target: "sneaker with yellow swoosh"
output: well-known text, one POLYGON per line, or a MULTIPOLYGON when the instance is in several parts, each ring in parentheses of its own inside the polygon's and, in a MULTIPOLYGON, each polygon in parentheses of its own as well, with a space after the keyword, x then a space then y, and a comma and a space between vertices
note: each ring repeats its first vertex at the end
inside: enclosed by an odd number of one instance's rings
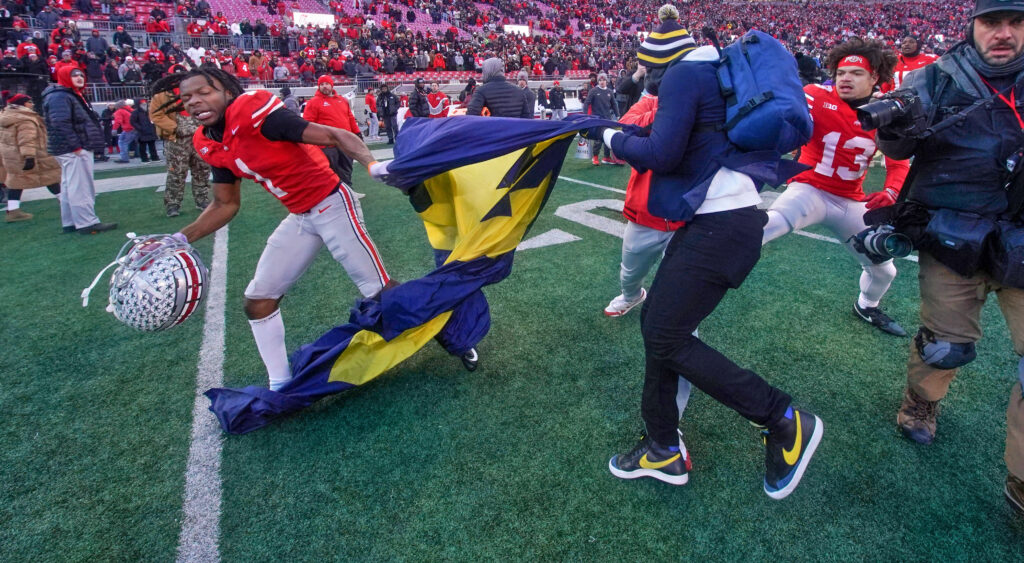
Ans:
POLYGON ((774 499, 781 499, 793 492, 799 483, 823 435, 823 423, 816 415, 790 407, 786 412, 782 420, 770 430, 765 428, 762 432, 766 451, 766 467, 764 479, 764 492, 774 499))
POLYGON ((635 447, 627 453, 615 455, 609 460, 609 469, 614 476, 624 479, 633 479, 643 477, 650 477, 674 485, 685 485, 688 481, 688 472, 691 468, 691 462, 687 451, 680 436, 678 446, 666 447, 659 444, 647 436, 643 436, 635 447))

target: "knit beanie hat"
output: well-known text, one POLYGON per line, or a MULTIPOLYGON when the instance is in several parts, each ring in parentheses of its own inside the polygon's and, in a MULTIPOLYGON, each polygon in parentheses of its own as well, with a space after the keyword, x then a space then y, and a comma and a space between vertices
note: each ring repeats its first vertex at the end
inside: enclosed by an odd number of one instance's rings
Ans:
POLYGON ((659 10, 659 19, 663 22, 642 42, 637 54, 640 63, 649 68, 658 68, 666 66, 696 47, 696 43, 688 33, 678 22, 679 13, 673 5, 665 4, 659 10))
POLYGON ((18 93, 8 99, 8 104, 19 105, 24 105, 28 102, 33 100, 30 97, 24 94, 18 93))

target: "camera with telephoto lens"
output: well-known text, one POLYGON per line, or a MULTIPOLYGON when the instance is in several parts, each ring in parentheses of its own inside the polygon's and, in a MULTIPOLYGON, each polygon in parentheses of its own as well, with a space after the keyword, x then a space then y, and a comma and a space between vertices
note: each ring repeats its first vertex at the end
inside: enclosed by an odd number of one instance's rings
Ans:
POLYGON ((912 90, 900 90, 889 93, 878 99, 861 106, 856 110, 857 116, 862 128, 867 132, 878 128, 887 126, 902 118, 911 117, 915 106, 920 104, 917 94, 912 90))
POLYGON ((914 249, 910 238, 903 234, 896 232, 892 225, 883 224, 869 227, 849 238, 855 250, 868 257, 873 263, 878 264, 894 258, 906 257, 914 249))

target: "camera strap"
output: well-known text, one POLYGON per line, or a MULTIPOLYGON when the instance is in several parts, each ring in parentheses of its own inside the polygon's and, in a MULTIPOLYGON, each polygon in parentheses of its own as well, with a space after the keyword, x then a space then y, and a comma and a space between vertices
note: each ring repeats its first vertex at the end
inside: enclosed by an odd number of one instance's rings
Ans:
POLYGON ((1024 120, 1016 108, 1015 97, 1016 82, 1009 87, 1010 95, 1008 98, 994 87, 983 77, 979 76, 979 77, 994 94, 997 97, 1009 107, 1015 116, 1022 130, 1024 130, 1024 120))

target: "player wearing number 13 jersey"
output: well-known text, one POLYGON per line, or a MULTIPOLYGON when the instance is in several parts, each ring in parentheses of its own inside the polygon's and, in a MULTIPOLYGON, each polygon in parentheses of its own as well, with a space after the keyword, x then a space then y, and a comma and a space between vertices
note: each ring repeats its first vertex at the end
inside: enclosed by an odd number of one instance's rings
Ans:
POLYGON ((795 230, 819 223, 831 230, 861 264, 860 293, 853 311, 858 317, 887 333, 906 337, 902 327, 882 312, 878 304, 897 274, 892 260, 877 264, 852 248, 849 238, 864 229, 863 216, 866 210, 894 203, 909 169, 909 162, 886 159, 886 177, 882 191, 865 195, 862 183, 876 150, 875 133, 862 130, 854 109, 868 101, 877 85, 891 80, 896 57, 879 42, 854 38, 834 48, 826 60, 835 82, 834 86, 809 85, 804 88, 814 126, 812 140, 801 148, 800 162, 812 168, 794 177, 788 187, 768 209, 769 220, 764 229, 763 244, 795 230))
POLYGON ((365 297, 375 295, 390 281, 379 255, 363 224, 361 209, 350 189, 332 170, 319 146, 333 146, 368 167, 373 160, 365 144, 351 132, 306 121, 283 107, 284 103, 268 91, 244 91, 235 77, 218 70, 196 70, 163 78, 152 86, 154 93, 180 91, 169 104, 178 104, 203 125, 192 138, 198 154, 213 168, 213 202, 196 220, 174 236, 193 242, 228 224, 240 207, 240 179, 251 178, 280 200, 290 212, 269 238, 245 293, 245 308, 260 355, 267 368, 271 389, 277 390, 291 379, 279 302, 287 291, 299 279, 325 244, 365 297))

